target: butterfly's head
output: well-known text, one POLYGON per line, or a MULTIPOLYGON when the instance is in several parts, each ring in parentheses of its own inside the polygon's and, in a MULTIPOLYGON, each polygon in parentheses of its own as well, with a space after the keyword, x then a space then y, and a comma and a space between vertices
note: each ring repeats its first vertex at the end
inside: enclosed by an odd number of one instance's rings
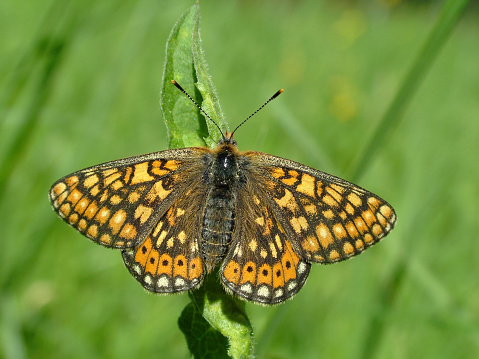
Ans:
POLYGON ((233 137, 234 132, 230 132, 226 131, 224 135, 222 133, 223 138, 218 142, 218 146, 223 145, 231 145, 237 147, 237 143, 235 139, 233 137))

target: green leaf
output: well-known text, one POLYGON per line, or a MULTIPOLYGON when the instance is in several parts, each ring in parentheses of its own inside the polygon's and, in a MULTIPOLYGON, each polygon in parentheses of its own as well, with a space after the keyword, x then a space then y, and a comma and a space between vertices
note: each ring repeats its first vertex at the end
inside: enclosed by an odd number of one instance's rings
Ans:
POLYGON ((177 81, 189 94, 217 123, 224 132, 227 128, 211 78, 207 71, 207 65, 201 45, 201 40, 199 32, 199 5, 195 4, 184 12, 171 31, 167 44, 166 58, 160 100, 168 135, 169 148, 178 148, 190 146, 206 146, 213 147, 221 138, 221 134, 213 123, 205 118, 199 109, 183 94, 171 84, 171 80, 177 81))
POLYGON ((179 320, 179 325, 187 340, 189 349, 195 358, 248 358, 253 357, 252 328, 245 311, 245 303, 227 294, 219 282, 218 271, 214 272, 206 276, 202 287, 197 290, 190 292, 191 303, 185 308, 179 320))
MULTIPOLYGON (((228 129, 208 69, 199 32, 199 6, 196 4, 184 12, 173 28, 168 41, 161 96, 161 105, 168 133, 169 147, 204 146, 214 147, 222 137, 221 133, 213 122, 205 118, 201 112, 184 94, 171 84, 171 80, 177 81, 217 124, 224 133, 228 129)), ((253 347, 252 340, 252 328, 244 309, 245 304, 226 293, 219 282, 217 271, 207 275, 201 288, 190 293, 191 302, 183 311, 178 323, 186 338, 189 350, 195 358, 247 358, 252 356, 253 347)))

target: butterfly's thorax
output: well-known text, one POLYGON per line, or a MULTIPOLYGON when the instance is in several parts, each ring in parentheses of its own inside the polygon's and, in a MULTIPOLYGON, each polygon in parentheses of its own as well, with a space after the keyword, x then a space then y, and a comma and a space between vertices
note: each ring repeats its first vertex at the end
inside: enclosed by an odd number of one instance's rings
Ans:
POLYGON ((230 244, 235 223, 235 211, 237 187, 240 181, 240 175, 237 150, 233 145, 226 143, 220 145, 214 153, 204 179, 208 183, 209 191, 207 192, 206 203, 203 219, 201 248, 208 272, 210 271, 224 259, 230 244))

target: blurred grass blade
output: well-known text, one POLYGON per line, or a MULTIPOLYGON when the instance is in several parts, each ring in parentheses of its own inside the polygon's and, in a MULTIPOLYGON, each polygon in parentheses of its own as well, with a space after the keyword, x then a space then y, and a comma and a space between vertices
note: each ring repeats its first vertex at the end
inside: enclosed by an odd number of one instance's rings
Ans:
POLYGON ((0 183, 0 198, 2 198, 10 177, 15 168, 21 163, 21 159, 28 147, 31 137, 34 133, 44 105, 53 91, 55 74, 58 71, 65 48, 65 42, 54 39, 49 39, 42 43, 44 59, 44 65, 39 71, 40 77, 32 96, 29 101, 22 123, 14 137, 11 141, 8 146, 0 156, 0 166, 1 170, 0 183))
MULTIPOLYGON (((214 89, 202 48, 199 30, 199 7, 197 3, 185 11, 172 29, 168 42, 161 94, 161 105, 168 133, 169 148, 193 146, 214 146, 222 136, 215 125, 205 118, 198 108, 180 91, 171 84, 171 80, 176 80, 192 97, 218 124, 223 131, 227 128, 217 95, 214 89)), ((220 358, 227 357, 240 358, 249 357, 252 350, 252 329, 244 310, 244 304, 227 295, 218 281, 217 272, 207 275, 201 288, 191 292, 192 303, 185 308, 178 322, 179 327, 183 331, 191 353, 195 358, 214 357, 220 358)))
POLYGON ((422 49, 415 60, 392 103, 376 129, 371 139, 359 159, 352 175, 347 177, 353 182, 357 181, 362 175, 367 168, 374 156, 391 135, 392 131, 397 125, 416 92, 421 82, 437 56, 451 34, 460 17, 464 11, 470 0, 448 0, 444 5, 439 18, 435 26, 422 49))

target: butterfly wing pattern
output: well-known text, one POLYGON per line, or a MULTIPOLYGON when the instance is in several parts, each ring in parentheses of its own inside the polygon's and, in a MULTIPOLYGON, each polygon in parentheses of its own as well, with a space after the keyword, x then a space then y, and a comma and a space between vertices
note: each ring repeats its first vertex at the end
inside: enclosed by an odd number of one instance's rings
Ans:
POLYGON ((103 246, 121 249, 124 262, 129 271, 147 290, 158 293, 170 293, 194 289, 200 285, 206 272, 211 272, 215 266, 220 265, 220 276, 226 290, 245 300, 262 304, 278 304, 295 295, 306 281, 312 263, 332 263, 352 257, 379 241, 393 228, 396 218, 393 208, 379 197, 353 184, 296 162, 258 152, 239 152, 233 139, 227 134, 214 150, 199 147, 170 150, 113 161, 76 172, 57 181, 50 190, 50 197, 54 210, 68 223, 93 241, 103 246))
POLYGON ((200 283, 203 277, 203 267, 199 253, 197 233, 199 229, 195 227, 190 215, 181 217, 181 213, 196 213, 185 200, 197 183, 187 180, 197 178, 200 174, 194 172, 198 160, 206 149, 196 148, 187 148, 165 151, 127 158, 98 165, 76 172, 57 181, 50 190, 49 197, 54 209, 66 222, 93 241, 105 247, 122 249, 125 264, 132 274, 148 290, 161 293, 168 293, 191 289, 200 283))
POLYGON ((253 170, 248 172, 250 177, 247 182, 254 185, 246 188, 239 194, 238 227, 231 249, 222 266, 222 280, 227 288, 247 300, 267 304, 280 303, 296 294, 305 282, 309 273, 311 262, 324 263, 331 263, 343 260, 358 254, 384 237, 393 227, 396 217, 393 209, 389 204, 377 196, 353 184, 296 162, 258 152, 247 152, 243 155, 251 161, 253 170))

